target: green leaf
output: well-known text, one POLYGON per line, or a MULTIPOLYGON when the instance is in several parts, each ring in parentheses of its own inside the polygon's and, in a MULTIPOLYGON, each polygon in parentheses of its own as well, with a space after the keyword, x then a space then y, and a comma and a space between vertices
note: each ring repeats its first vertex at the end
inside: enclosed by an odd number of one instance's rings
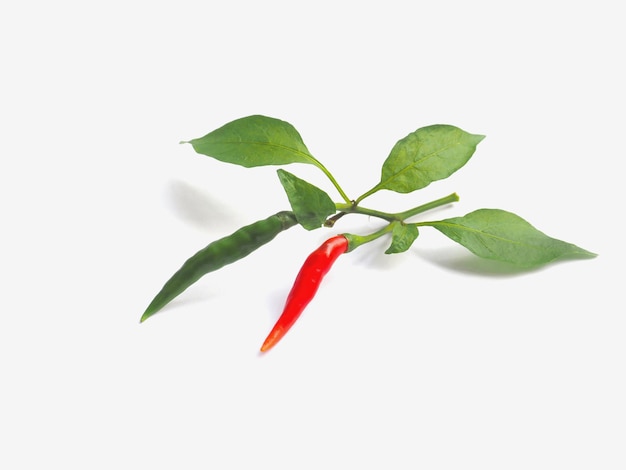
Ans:
POLYGON ((389 248, 384 252, 387 254, 401 253, 407 251, 419 235, 417 226, 414 224, 394 223, 392 230, 392 242, 389 248))
POLYGON ((448 125, 433 125, 421 128, 397 142, 383 165, 381 179, 375 190, 386 189, 401 193, 408 193, 427 186, 434 181, 446 178, 459 169, 468 161, 473 154, 478 144, 485 136, 470 134, 456 127, 448 125))
POLYGON ((254 115, 235 120, 221 127, 202 137, 184 143, 190 143, 197 153, 209 156, 224 162, 249 167, 268 165, 280 165, 292 163, 304 163, 318 165, 317 160, 311 155, 298 132, 291 124, 277 119, 259 115, 254 115))
POLYGON ((503 261, 527 268, 538 266, 562 257, 573 256, 592 257, 596 255, 575 245, 549 237, 535 228, 522 218, 512 213, 497 209, 481 209, 470 213, 463 217, 451 218, 440 221, 423 223, 432 226, 447 236, 465 247, 478 256, 485 258, 503 261))
POLYGON ((285 190, 291 206, 298 222, 307 230, 311 230, 316 229, 322 226, 328 216, 333 214, 337 211, 335 204, 326 192, 286 171, 280 168, 277 172, 281 183, 285 190))

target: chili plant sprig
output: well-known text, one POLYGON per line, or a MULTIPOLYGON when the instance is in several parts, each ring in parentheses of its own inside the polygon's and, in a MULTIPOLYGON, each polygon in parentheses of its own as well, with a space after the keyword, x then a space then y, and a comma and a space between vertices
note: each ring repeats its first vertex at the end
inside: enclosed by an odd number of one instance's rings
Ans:
POLYGON ((381 229, 369 234, 344 234, 331 237, 307 258, 289 294, 283 313, 260 349, 266 351, 273 347, 291 327, 318 290, 320 282, 338 257, 385 235, 391 235, 391 242, 385 254, 407 252, 418 237, 421 227, 431 227, 480 257, 509 263, 528 269, 565 257, 591 258, 597 255, 573 244, 548 236, 517 215, 500 209, 479 209, 464 216, 432 221, 408 222, 411 217, 459 200, 456 193, 399 212, 391 213, 361 206, 363 200, 382 189, 406 194, 421 189, 438 180, 445 179, 464 166, 485 136, 468 133, 454 126, 437 124, 418 129, 397 142, 383 163, 379 181, 357 198, 351 199, 326 167, 310 153, 297 130, 287 122, 260 115, 254 115, 232 121, 202 137, 184 142, 191 144, 196 152, 224 162, 250 167, 270 165, 282 166, 295 163, 310 164, 321 170, 341 197, 342 202, 335 202, 325 191, 281 168, 276 172, 285 191, 291 208, 242 228, 230 235, 211 243, 191 257, 165 284, 142 315, 141 321, 146 320, 206 274, 245 257, 275 238, 279 233, 298 224, 307 230, 333 226, 345 215, 364 215, 378 218, 387 222, 381 229))

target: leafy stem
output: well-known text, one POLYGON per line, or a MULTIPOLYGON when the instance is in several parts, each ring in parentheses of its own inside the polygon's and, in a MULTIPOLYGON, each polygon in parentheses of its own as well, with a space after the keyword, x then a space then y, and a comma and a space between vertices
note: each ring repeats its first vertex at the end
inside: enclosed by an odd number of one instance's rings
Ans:
POLYGON ((449 195, 414 208, 400 213, 394 214, 398 220, 405 220, 411 217, 435 208, 451 203, 459 201, 459 197, 455 192, 449 195))
POLYGON ((393 214, 376 210, 358 206, 354 203, 346 204, 336 203, 336 209, 342 213, 346 214, 351 213, 366 215, 375 217, 383 219, 391 222, 398 219, 393 214))
POLYGON ((141 317, 142 322, 206 274, 243 258, 275 238, 281 232, 297 224, 307 230, 316 230, 323 226, 330 227, 347 214, 360 214, 385 220, 383 227, 367 235, 345 234, 331 237, 307 259, 288 297, 286 309, 261 349, 265 352, 290 328, 317 290, 320 281, 339 255, 386 235, 391 239, 384 254, 396 254, 408 251, 418 238, 423 227, 431 227, 481 258, 510 263, 525 269, 532 269, 560 258, 591 258, 597 255, 571 243, 548 236, 517 215, 500 209, 479 209, 462 216, 433 221, 407 222, 411 217, 459 200, 456 192, 401 212, 392 213, 359 206, 362 200, 381 190, 405 194, 424 188, 433 182, 447 178, 465 165, 485 136, 469 133, 452 125, 438 124, 420 128, 396 142, 381 168, 379 182, 355 200, 350 199, 327 168, 311 154, 297 130, 288 122, 261 115, 252 115, 232 121, 202 137, 184 142, 191 144, 196 152, 224 162, 249 168, 270 165, 306 164, 315 166, 323 172, 339 193, 343 202, 336 202, 325 191, 281 168, 277 169, 277 175, 291 206, 291 211, 282 211, 246 226, 208 245, 187 260, 179 270, 168 280, 141 317))
POLYGON ((325 226, 332 226, 337 219, 348 213, 353 213, 366 215, 376 217, 390 222, 399 221, 403 221, 409 218, 432 209, 439 207, 443 205, 458 201, 460 197, 455 193, 402 212, 394 213, 384 212, 359 206, 356 201, 350 204, 336 203, 336 209, 341 212, 328 220, 325 226))

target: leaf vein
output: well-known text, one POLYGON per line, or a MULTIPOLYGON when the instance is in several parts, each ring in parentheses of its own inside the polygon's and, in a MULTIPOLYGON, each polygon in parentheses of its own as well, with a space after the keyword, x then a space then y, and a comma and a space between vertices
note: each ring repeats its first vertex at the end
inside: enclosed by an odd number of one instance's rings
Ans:
POLYGON ((455 224, 444 222, 438 222, 424 225, 431 225, 435 227, 438 225, 443 226, 447 226, 451 227, 455 229, 459 229, 479 234, 484 236, 498 241, 505 242, 531 248, 537 246, 518 240, 514 240, 486 232, 470 227, 462 225, 455 224))
POLYGON ((423 157, 416 161, 414 161, 409 165, 407 165, 403 168, 395 173, 385 180, 380 182, 378 186, 382 187, 386 186, 389 182, 403 174, 408 171, 412 169, 419 170, 415 168, 418 164, 422 163, 435 156, 436 156, 442 152, 447 150, 455 146, 460 144, 460 142, 455 142, 454 144, 443 147, 423 157))
POLYGON ((282 149, 291 151, 306 158, 308 160, 315 161, 314 157, 307 153, 289 146, 274 143, 270 142, 256 141, 221 141, 220 144, 234 144, 257 145, 262 145, 270 147, 274 147, 282 149))

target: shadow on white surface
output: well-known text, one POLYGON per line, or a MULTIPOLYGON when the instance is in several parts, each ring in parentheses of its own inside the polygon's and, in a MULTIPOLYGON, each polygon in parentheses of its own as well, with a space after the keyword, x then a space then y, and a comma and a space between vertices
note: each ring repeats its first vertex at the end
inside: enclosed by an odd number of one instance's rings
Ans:
POLYGON ((553 261, 545 265, 534 268, 522 268, 514 265, 499 261, 481 258, 459 247, 450 247, 446 248, 438 248, 421 251, 414 250, 415 255, 428 262, 445 269, 471 275, 491 277, 506 277, 527 275, 553 267, 558 264, 571 262, 592 260, 593 258, 576 257, 564 258, 553 261))
POLYGON ((226 205, 222 202, 210 196, 208 192, 203 190, 183 181, 172 180, 166 190, 166 200, 174 214, 179 218, 187 223, 201 229, 217 229, 234 225, 236 222, 231 213, 225 210, 226 205))

